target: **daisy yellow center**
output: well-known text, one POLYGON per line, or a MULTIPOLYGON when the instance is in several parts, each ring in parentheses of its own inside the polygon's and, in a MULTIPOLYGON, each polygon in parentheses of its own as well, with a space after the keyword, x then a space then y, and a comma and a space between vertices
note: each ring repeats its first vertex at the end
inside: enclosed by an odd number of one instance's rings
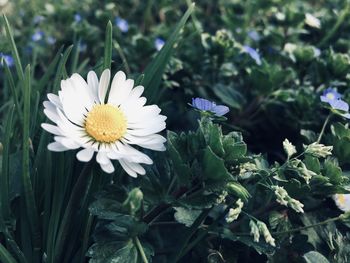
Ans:
POLYGON ((92 109, 87 115, 85 122, 85 129, 88 134, 97 141, 100 142, 109 143, 114 142, 121 138, 126 132, 127 126, 127 122, 125 117, 122 111, 117 107, 107 104, 97 105, 92 108, 92 109))
POLYGON ((335 98, 334 94, 330 93, 329 92, 326 96, 327 98, 332 100, 335 99, 335 98))
POLYGON ((345 201, 345 197, 342 193, 341 195, 338 195, 338 200, 341 205, 345 205, 346 199, 345 201))

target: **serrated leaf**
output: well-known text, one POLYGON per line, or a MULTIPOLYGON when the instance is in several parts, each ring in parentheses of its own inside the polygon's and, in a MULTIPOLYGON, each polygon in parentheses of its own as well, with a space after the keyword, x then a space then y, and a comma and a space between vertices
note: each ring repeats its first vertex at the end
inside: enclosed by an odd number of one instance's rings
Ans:
POLYGON ((201 210, 189 209, 181 207, 174 207, 174 208, 176 211, 174 215, 175 220, 180 223, 185 225, 186 227, 190 227, 195 221, 201 213, 202 212, 201 210))
POLYGON ((224 160, 216 155, 209 146, 204 150, 204 151, 202 163, 203 165, 203 179, 206 180, 214 182, 217 181, 221 181, 230 180, 233 178, 232 177, 227 170, 224 164, 224 160))

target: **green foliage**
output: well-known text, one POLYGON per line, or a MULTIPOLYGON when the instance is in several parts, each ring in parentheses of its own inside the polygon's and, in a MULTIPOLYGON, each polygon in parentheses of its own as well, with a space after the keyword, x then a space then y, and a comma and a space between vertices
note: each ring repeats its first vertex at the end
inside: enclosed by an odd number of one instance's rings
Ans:
POLYGON ((349 102, 350 66, 349 24, 350 4, 345 0, 307 1, 258 0, 246 1, 197 1, 196 6, 188 1, 103 1, 81 0, 35 1, 15 0, 0 4, 2 32, 0 39, 1 122, 0 127, 0 261, 5 263, 102 262, 164 263, 169 262, 350 262, 349 212, 343 213, 334 202, 335 194, 349 194, 350 132, 344 113, 320 101, 320 96, 327 87, 336 88, 343 100, 349 102), (120 167, 111 175, 103 174, 93 162, 84 166, 75 159, 76 152, 54 153, 46 149, 51 137, 39 127, 44 120, 42 103, 48 93, 57 93, 62 80, 76 72, 84 76, 91 70, 99 72, 106 68, 114 72, 122 69, 139 85, 144 85, 147 103, 157 103, 167 117, 167 151, 158 153, 145 151, 155 163, 146 169, 146 175, 135 179, 127 177, 120 167), (191 110, 188 104, 191 98, 199 96, 229 107, 231 111, 223 117, 191 110), (320 18, 320 26, 314 26, 306 21, 306 13, 320 18), (126 32, 115 22, 117 17, 127 20, 128 28, 126 32), (160 50, 154 45, 157 38, 165 39, 165 44, 160 50), (40 40, 33 38, 34 33, 43 31, 40 40), (13 58, 5 63, 5 55, 13 58))

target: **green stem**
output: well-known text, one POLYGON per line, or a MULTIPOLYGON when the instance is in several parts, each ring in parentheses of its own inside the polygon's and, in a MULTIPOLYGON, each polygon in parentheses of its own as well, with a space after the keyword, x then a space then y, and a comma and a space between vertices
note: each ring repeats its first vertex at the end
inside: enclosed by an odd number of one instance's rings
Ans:
POLYGON ((323 125, 320 133, 318 138, 316 142, 318 143, 320 142, 323 135, 326 127, 332 115, 333 114, 329 114, 325 121, 323 125))
POLYGON ((333 27, 328 32, 323 39, 319 42, 318 46, 321 47, 327 43, 334 35, 338 30, 341 25, 344 21, 347 16, 349 15, 350 11, 350 3, 348 2, 345 9, 344 10, 339 16, 338 19, 333 27))
MULTIPOLYGON (((278 235, 291 233, 296 232, 298 232, 306 229, 315 227, 323 225, 340 220, 342 220, 344 217, 343 213, 341 216, 330 218, 324 221, 317 223, 309 225, 302 227, 292 229, 284 231, 271 232, 271 235, 278 235)), ((235 235, 240 236, 247 236, 251 235, 251 234, 247 232, 243 233, 243 232, 241 233, 235 233, 235 235)))
POLYGON ((302 227, 297 228, 285 231, 272 232, 271 234, 273 235, 277 235, 289 233, 298 232, 306 229, 315 227, 327 224, 342 219, 342 216, 344 215, 340 215, 340 216, 328 219, 324 221, 317 223, 309 225, 302 227))
POLYGON ((136 245, 141 257, 143 262, 146 263, 148 263, 149 262, 146 256, 141 243, 137 236, 133 238, 134 242, 136 245))

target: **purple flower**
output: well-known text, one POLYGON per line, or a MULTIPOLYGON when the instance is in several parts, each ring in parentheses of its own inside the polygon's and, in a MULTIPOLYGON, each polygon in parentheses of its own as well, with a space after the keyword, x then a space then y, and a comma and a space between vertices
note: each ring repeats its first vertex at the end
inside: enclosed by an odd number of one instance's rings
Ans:
POLYGON ((80 14, 78 13, 77 12, 74 16, 74 21, 77 23, 81 22, 82 18, 80 14))
POLYGON ((37 42, 41 40, 42 40, 42 39, 44 36, 44 32, 40 30, 37 30, 32 36, 32 38, 31 36, 32 41, 37 42))
POLYGON ((125 33, 128 32, 129 28, 129 24, 128 23, 125 19, 118 17, 116 17, 115 20, 115 25, 119 28, 121 32, 125 33))
POLYGON ((2 53, 0 53, 1 62, 3 65, 4 61, 6 63, 8 67, 12 67, 14 64, 14 60, 12 56, 11 55, 7 55, 2 53))
POLYGON ((227 106, 221 105, 216 105, 216 103, 214 102, 212 102, 202 98, 192 98, 192 107, 193 107, 202 111, 208 111, 215 114, 217 116, 222 116, 229 112, 229 108, 227 106))
POLYGON ((155 39, 154 43, 155 47, 157 50, 158 51, 160 51, 165 44, 165 42, 161 37, 160 39, 159 37, 155 39))
POLYGON ((261 37, 257 31, 253 30, 252 30, 247 33, 250 38, 255 41, 259 41, 261 38, 261 37))
POLYGON ((249 46, 245 45, 243 47, 243 52, 249 54, 250 57, 255 60, 255 61, 257 65, 261 65, 261 59, 259 54, 256 50, 249 46))

